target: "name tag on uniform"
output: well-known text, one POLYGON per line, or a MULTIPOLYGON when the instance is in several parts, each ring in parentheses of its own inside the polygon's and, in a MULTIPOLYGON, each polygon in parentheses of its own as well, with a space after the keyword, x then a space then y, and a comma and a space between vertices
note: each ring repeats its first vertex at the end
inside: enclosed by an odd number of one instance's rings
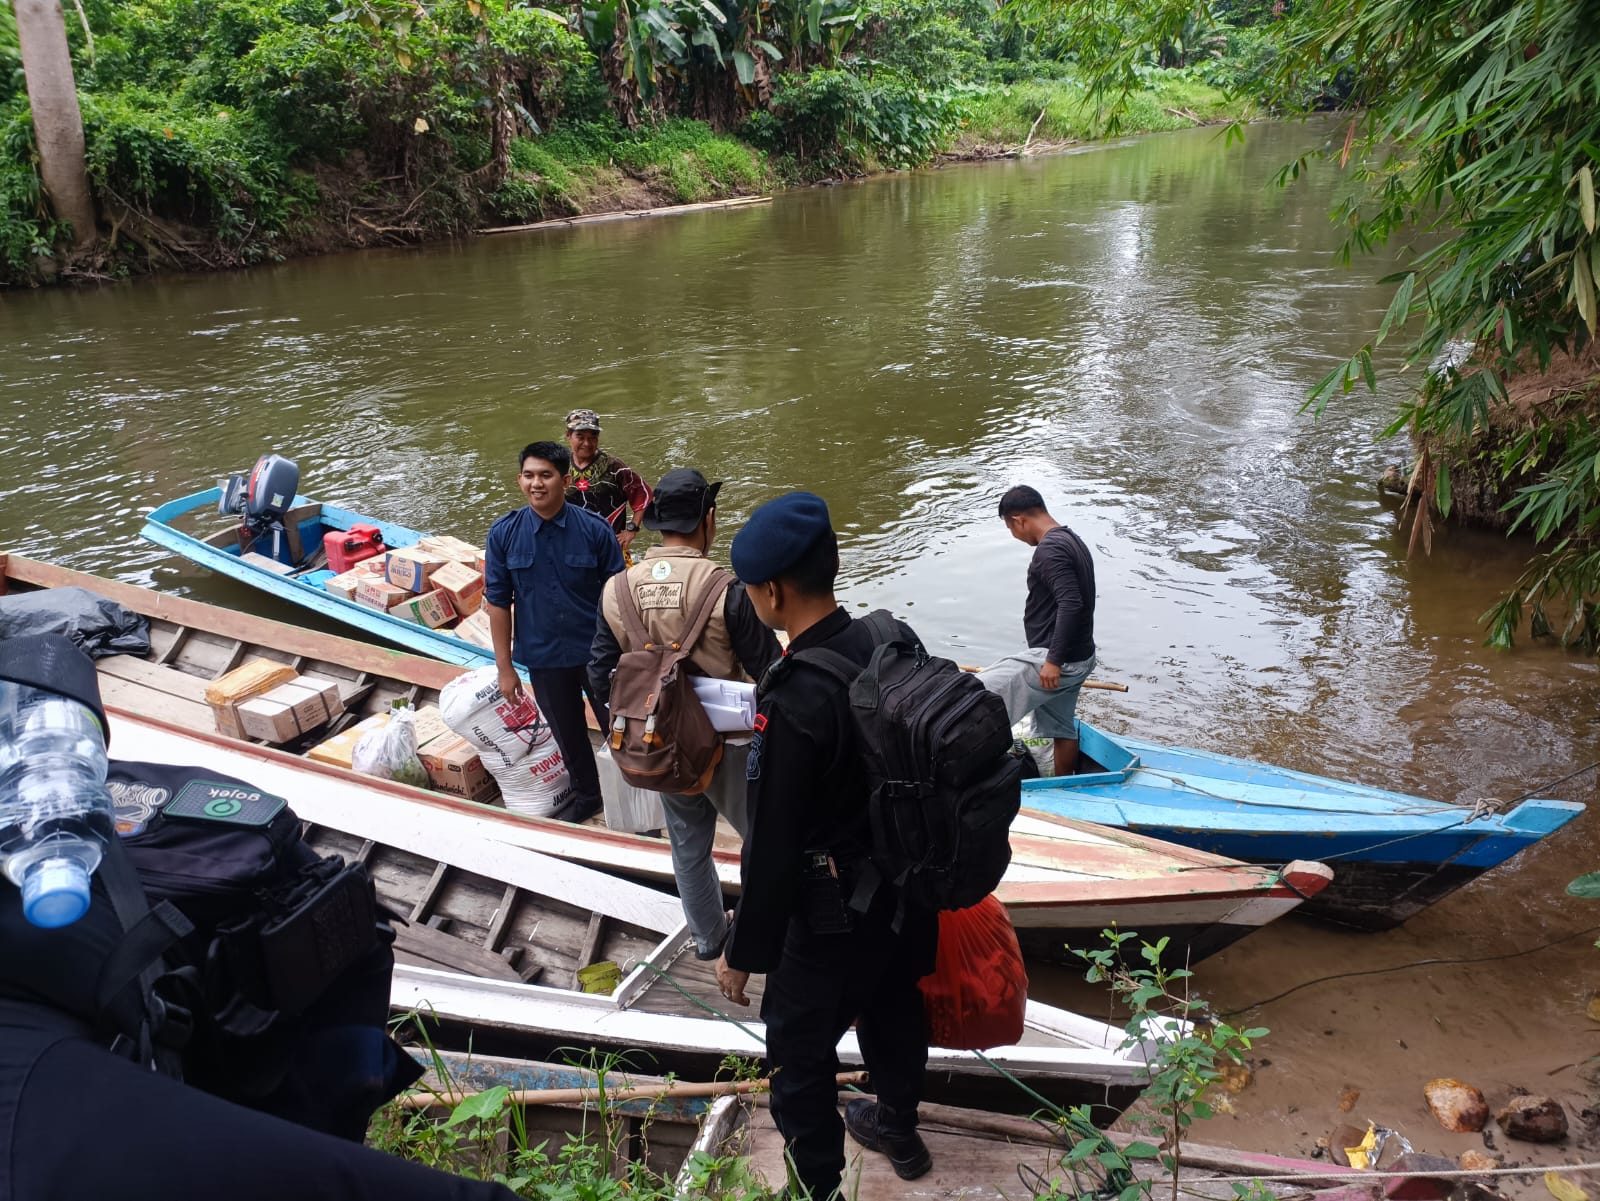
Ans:
POLYGON ((640 610, 665 609, 676 610, 682 608, 684 581, 669 581, 667 582, 649 582, 641 584, 637 587, 636 594, 640 610))

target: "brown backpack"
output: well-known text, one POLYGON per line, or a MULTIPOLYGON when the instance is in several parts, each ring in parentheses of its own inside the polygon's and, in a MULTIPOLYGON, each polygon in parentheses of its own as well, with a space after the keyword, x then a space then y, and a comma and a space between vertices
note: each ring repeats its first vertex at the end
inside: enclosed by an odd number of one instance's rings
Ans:
POLYGON ((723 754, 723 736, 714 730, 695 691, 685 663, 733 579, 728 573, 718 568, 679 642, 652 643, 626 572, 614 576, 613 588, 632 649, 622 654, 611 680, 609 747, 613 759, 624 779, 633 786, 659 792, 692 795, 704 792, 723 754))

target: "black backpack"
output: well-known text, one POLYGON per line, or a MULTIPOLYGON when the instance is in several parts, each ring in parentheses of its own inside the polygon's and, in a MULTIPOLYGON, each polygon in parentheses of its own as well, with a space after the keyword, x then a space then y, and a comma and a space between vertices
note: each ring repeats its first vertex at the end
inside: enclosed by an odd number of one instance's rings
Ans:
POLYGON ((914 633, 882 609, 865 617, 877 646, 865 668, 826 648, 807 648, 789 655, 790 662, 809 664, 830 674, 848 689, 848 700, 870 781, 871 858, 865 887, 858 883, 852 905, 863 910, 879 882, 886 881, 897 887, 902 902, 933 910, 959 910, 979 903, 998 886, 1010 861, 1009 826, 1020 808, 1022 765, 1010 753, 1014 739, 1003 700, 951 660, 930 656, 914 633))

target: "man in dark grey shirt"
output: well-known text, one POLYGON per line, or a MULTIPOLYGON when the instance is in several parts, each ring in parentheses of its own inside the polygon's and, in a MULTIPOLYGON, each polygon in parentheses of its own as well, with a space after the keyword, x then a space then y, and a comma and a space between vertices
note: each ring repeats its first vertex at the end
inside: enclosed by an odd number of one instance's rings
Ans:
POLYGON ((1005 700, 1012 723, 1032 712, 1038 735, 1052 739, 1055 775, 1068 775, 1076 771, 1079 747, 1075 714, 1081 686, 1095 665, 1093 622, 1096 594, 1092 556, 1080 537, 1050 516, 1037 489, 1020 485, 1007 491, 999 501, 999 514, 1013 537, 1035 548, 1027 575, 1028 591, 1024 612, 1024 629, 1030 650, 1004 659, 979 673, 981 681, 1005 700))

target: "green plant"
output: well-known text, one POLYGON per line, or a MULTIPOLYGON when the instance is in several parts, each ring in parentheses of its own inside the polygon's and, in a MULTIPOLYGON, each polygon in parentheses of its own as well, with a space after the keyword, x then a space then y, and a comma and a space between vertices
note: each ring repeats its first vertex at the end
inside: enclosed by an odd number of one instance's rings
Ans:
MULTIPOLYGON (((1238 1029, 1211 1016, 1205 1002, 1192 993, 1188 968, 1167 968, 1163 962, 1169 939, 1138 943, 1138 960, 1129 962, 1123 948, 1137 940, 1136 933, 1103 931, 1104 947, 1075 952, 1087 965, 1087 980, 1107 983, 1128 1009, 1125 1046, 1144 1048, 1151 1080, 1126 1116, 1138 1128, 1160 1142, 1136 1141, 1120 1148, 1091 1124, 1086 1106, 1058 1113, 1054 1119, 1071 1145, 1060 1162, 1067 1175, 1034 1192, 1054 1198, 1115 1194, 1119 1201, 1134 1201, 1153 1194, 1153 1182, 1135 1177, 1135 1163, 1141 1160, 1158 1160, 1168 1173, 1173 1201, 1178 1201, 1183 1140, 1194 1120, 1213 1117, 1213 1108, 1206 1098, 1227 1063, 1243 1063, 1242 1053, 1269 1032, 1264 1029, 1238 1029)), ((1249 1190, 1235 1189, 1243 1197, 1249 1190)))

